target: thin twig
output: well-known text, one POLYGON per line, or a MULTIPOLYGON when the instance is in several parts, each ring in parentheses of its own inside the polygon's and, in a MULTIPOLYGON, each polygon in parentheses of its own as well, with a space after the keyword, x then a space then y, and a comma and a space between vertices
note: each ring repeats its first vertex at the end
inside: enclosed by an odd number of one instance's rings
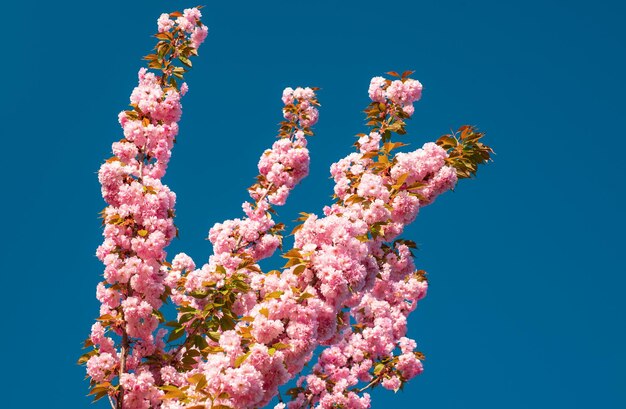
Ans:
POLYGON ((373 380, 367 385, 359 389, 358 388, 358 393, 361 393, 371 387, 376 385, 376 384, 380 382, 380 380, 378 377, 373 380))

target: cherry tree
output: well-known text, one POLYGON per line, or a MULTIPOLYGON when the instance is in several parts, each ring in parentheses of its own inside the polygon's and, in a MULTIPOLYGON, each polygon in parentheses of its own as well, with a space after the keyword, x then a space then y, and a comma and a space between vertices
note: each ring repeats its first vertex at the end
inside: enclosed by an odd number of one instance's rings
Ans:
POLYGON ((274 220, 275 206, 281 206, 310 169, 307 142, 319 117, 316 88, 287 88, 282 92, 283 116, 275 143, 259 157, 257 182, 248 188, 251 200, 242 204, 242 217, 215 224, 208 234, 215 253, 200 267, 184 252, 168 260, 165 249, 178 233, 174 223, 176 195, 161 181, 167 169, 182 112, 181 99, 189 89, 183 79, 208 31, 198 7, 159 16, 155 52, 145 57, 149 67, 139 70, 138 83, 130 97, 130 108, 118 115, 124 137, 112 145, 113 156, 101 166, 98 177, 107 206, 102 212, 104 239, 96 254, 104 264, 104 280, 96 287, 101 312, 84 346, 90 350, 78 361, 85 364, 95 400, 107 397, 112 407, 120 409, 159 408, 260 408, 277 396, 281 397, 275 408, 370 408, 368 389, 378 386, 396 391, 422 371, 423 357, 407 334, 407 318, 427 292, 425 272, 416 267, 411 250, 416 244, 399 236, 416 217, 420 208, 434 202, 437 196, 455 187, 458 180, 476 175, 478 165, 489 161, 492 150, 481 142, 482 134, 469 125, 411 152, 398 152, 405 144, 393 138, 406 133, 406 124, 421 96, 422 85, 407 72, 372 79, 368 89, 371 102, 366 109, 368 132, 358 135, 355 151, 330 166, 334 183, 334 202, 325 207, 320 215, 303 213, 293 232, 294 246, 282 255, 288 261, 279 269, 263 272, 258 263, 282 248, 284 225, 274 220), (177 315, 168 320, 162 310, 166 302, 176 307, 177 315), (295 379, 295 386, 285 391, 285 402, 278 388, 295 379), (322 346, 315 365, 306 365, 322 346))

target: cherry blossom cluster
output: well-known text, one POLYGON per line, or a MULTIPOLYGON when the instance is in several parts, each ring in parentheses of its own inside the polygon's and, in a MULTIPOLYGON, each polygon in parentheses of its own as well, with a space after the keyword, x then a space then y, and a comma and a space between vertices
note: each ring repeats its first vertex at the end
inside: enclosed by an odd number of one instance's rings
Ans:
POLYGON ((414 113, 414 108, 413 103, 421 98, 422 89, 422 85, 419 81, 409 78, 405 80, 401 79, 391 81, 379 76, 373 78, 370 83, 369 91, 369 95, 372 101, 383 103, 387 101, 391 101, 395 104, 400 106, 404 112, 410 116, 414 113))
POLYGON ((158 24, 158 33, 170 32, 173 28, 177 26, 190 37, 192 47, 196 49, 203 43, 207 36, 208 32, 208 26, 201 24, 197 24, 200 22, 201 14, 199 8, 192 8, 188 9, 185 9, 182 15, 172 15, 165 13, 161 14, 157 22, 158 24), (171 18, 175 16, 175 20, 171 18))
POLYGON ((138 85, 131 94, 131 108, 118 116, 125 138, 113 144, 114 156, 100 168, 99 177, 107 207, 103 212, 105 240, 96 253, 105 265, 104 281, 98 285, 97 296, 103 306, 86 345, 94 348, 83 356, 96 400, 106 395, 115 409, 181 408, 248 409, 265 407, 292 378, 297 384, 286 392, 291 400, 277 404, 274 409, 337 408, 366 409, 372 405, 367 389, 379 386, 396 391, 423 370, 416 342, 407 337, 407 318, 428 291, 424 271, 417 270, 411 250, 415 243, 398 237, 423 207, 434 202, 439 195, 455 187, 457 179, 475 174, 478 165, 488 160, 491 149, 478 141, 483 135, 468 127, 410 152, 393 152, 405 144, 392 141, 392 134, 405 135, 405 122, 414 112, 413 104, 421 98, 422 85, 406 72, 393 80, 375 76, 369 85, 370 104, 366 110, 369 132, 359 135, 355 151, 331 165, 335 201, 319 215, 303 213, 294 231, 294 246, 282 256, 288 261, 282 269, 263 272, 258 263, 282 247, 284 224, 275 222, 273 206, 283 205, 296 185, 309 173, 310 156, 306 144, 319 117, 315 88, 286 88, 282 95, 283 117, 275 143, 260 156, 257 182, 248 189, 252 201, 242 203, 243 217, 216 223, 208 233, 214 252, 200 268, 183 252, 167 263, 165 248, 178 233, 173 221, 176 195, 160 182, 167 168, 182 112, 180 99, 188 90, 187 84, 177 84, 188 66, 207 33, 198 8, 159 16, 156 52, 146 57, 150 69, 160 70, 160 75, 141 69, 138 85), (176 317, 168 322, 160 308, 169 301, 176 307, 176 317), (324 347, 316 364, 304 372, 318 347, 324 347))
POLYGON ((317 334, 319 343, 329 345, 321 354, 311 374, 300 377, 297 387, 291 391, 294 398, 287 406, 291 409, 311 407, 332 408, 336 407, 357 408, 370 408, 369 395, 359 396, 358 383, 365 382, 372 386, 379 384, 388 389, 398 390, 402 384, 422 371, 421 354, 415 351, 416 343, 406 337, 407 316, 426 294, 427 284, 423 272, 416 271, 408 245, 399 240, 390 245, 416 216, 420 207, 432 203, 436 196, 453 187, 457 180, 454 170, 446 165, 447 152, 435 144, 428 143, 422 148, 410 153, 398 153, 391 159, 380 143, 387 126, 386 116, 396 113, 398 108, 392 93, 383 101, 386 107, 378 128, 360 138, 357 144, 359 151, 349 155, 331 166, 337 203, 324 209, 325 218, 310 216, 296 235, 296 247, 307 253, 307 265, 313 272, 314 289, 307 289, 331 309, 334 322, 326 327, 328 333, 317 334), (401 352, 397 357, 393 354, 398 348, 401 352))
MULTIPOLYGON (((294 399, 286 405, 290 408, 321 407, 368 408, 370 397, 352 389, 360 382, 368 382, 396 390, 405 382, 421 372, 420 354, 415 352, 415 342, 405 337, 407 317, 426 292, 427 286, 423 273, 416 272, 408 246, 399 242, 388 246, 416 216, 420 206, 431 203, 436 196, 457 183, 455 173, 442 184, 440 175, 447 174, 446 151, 434 144, 427 144, 421 149, 382 161, 381 133, 386 133, 384 127, 359 138, 359 150, 330 167, 336 186, 337 203, 325 209, 323 217, 308 215, 295 234, 295 247, 284 255, 289 261, 285 270, 263 274, 255 263, 245 268, 244 280, 250 287, 238 293, 232 309, 238 318, 235 327, 206 338, 207 348, 213 352, 192 366, 189 377, 169 377, 165 384, 185 393, 181 399, 166 400, 162 407, 179 407, 182 401, 189 406, 201 404, 210 399, 213 405, 236 408, 264 407, 277 393, 278 388, 300 373, 319 345, 328 345, 311 374, 300 378, 298 387, 290 391, 294 399), (421 162, 413 165, 406 160, 407 154, 421 162), (393 356, 398 347, 402 354, 393 356)), ((261 183, 250 190, 257 205, 243 204, 249 218, 217 224, 209 233, 216 252, 202 269, 196 270, 186 255, 177 255, 170 273, 172 286, 180 288, 179 303, 190 306, 196 311, 204 310, 209 299, 185 295, 200 291, 210 283, 220 289, 226 288, 228 279, 241 270, 242 256, 247 252, 253 263, 257 261, 255 246, 273 223, 268 212, 270 184, 292 179, 271 176, 271 169, 283 171, 290 155, 281 156, 280 142, 288 140, 301 150, 301 129, 296 129, 292 139, 282 138, 262 156, 259 166, 261 183), (267 224, 259 223, 251 212, 255 209, 262 209, 267 224), (194 270, 185 275, 183 270, 194 270)), ((399 107, 388 101, 390 113, 399 107)), ((289 89, 285 103, 292 104, 289 89)), ((284 115, 289 120, 299 115, 284 115)))
MULTIPOLYGON (((143 357, 152 354, 156 348, 153 333, 159 323, 153 312, 162 306, 161 297, 165 289, 162 280, 161 263, 165 258, 165 248, 176 234, 176 229, 173 223, 173 212, 176 196, 160 180, 167 166, 174 138, 178 130, 176 122, 180 116, 179 93, 173 90, 163 93, 155 75, 142 69, 139 74, 139 83, 131 96, 131 103, 137 105, 143 114, 143 119, 129 119, 124 112, 120 114, 120 123, 124 130, 125 139, 113 145, 114 158, 101 166, 99 173, 103 196, 109 205, 104 211, 104 243, 98 248, 97 256, 105 265, 104 282, 98 285, 97 297, 102 303, 100 314, 115 323, 110 328, 120 335, 125 334, 136 341, 131 358, 126 361, 127 369, 133 369, 143 357), (118 323, 123 323, 123 327, 118 327, 118 323)), ((100 332, 99 323, 94 325, 96 332, 100 332)))
POLYGON ((298 88, 294 90, 288 87, 283 94, 285 121, 282 126, 290 131, 282 133, 272 147, 264 152, 258 163, 259 174, 257 183, 249 188, 250 195, 255 201, 255 205, 245 201, 242 207, 248 218, 231 220, 216 224, 209 233, 209 239, 213 245, 216 254, 229 253, 237 253, 249 244, 253 247, 249 249, 255 261, 271 256, 280 243, 280 235, 270 233, 275 225, 268 211, 271 205, 283 205, 292 189, 308 174, 310 160, 305 131, 310 134, 309 128, 317 122, 318 115, 317 104, 314 91, 310 88, 298 88))
MULTIPOLYGON (((259 161, 258 167, 259 171, 258 182, 248 189, 255 203, 244 202, 242 207, 246 217, 217 223, 210 229, 209 238, 213 246, 214 253, 206 264, 199 269, 195 269, 195 264, 191 258, 183 253, 176 256, 166 280, 172 291, 172 299, 178 305, 191 305, 199 309, 206 301, 191 294, 204 288, 204 283, 216 283, 216 289, 222 288, 230 277, 237 272, 242 261, 249 260, 255 263, 260 260, 271 256, 282 243, 282 224, 276 224, 272 217, 271 206, 284 204, 290 192, 308 173, 310 160, 307 145, 306 134, 312 135, 310 128, 317 120, 317 102, 314 91, 310 88, 293 90, 289 88, 291 94, 296 94, 299 98, 284 99, 285 107, 283 128, 290 130, 281 134, 272 147, 264 152, 259 161)), ((244 281, 251 282, 249 275, 256 271, 247 271, 244 281)), ((236 306, 242 305, 240 300, 236 306)))
MULTIPOLYGON (((103 196, 108 205, 103 211, 104 240, 97 250, 97 256, 105 264, 104 281, 97 285, 97 297, 101 304, 99 321, 93 325, 88 343, 95 348, 85 357, 88 375, 96 386, 91 392, 100 397, 106 395, 117 400, 117 407, 132 408, 158 407, 162 393, 155 385, 155 380, 145 359, 163 349, 164 330, 156 331, 159 324, 160 310, 166 295, 164 265, 166 257, 165 248, 178 233, 173 221, 176 196, 161 180, 166 171, 182 111, 180 97, 187 89, 186 83, 179 88, 166 81, 165 74, 159 76, 142 68, 139 72, 139 83, 132 92, 129 103, 133 109, 119 113, 119 121, 125 137, 111 146, 114 156, 101 166, 98 174, 103 196), (114 386, 110 382, 117 377, 118 385, 114 386), (113 337, 121 339, 117 345, 113 337)), ((176 47, 197 48, 206 36, 206 27, 200 23, 200 10, 189 9, 174 22, 161 17, 159 21, 159 32, 187 33, 174 42, 170 53, 185 58, 176 47)))
MULTIPOLYGON (((287 366, 286 352, 276 350, 277 342, 272 342, 286 330, 281 320, 267 318, 265 310, 254 309, 261 299, 270 293, 264 288, 276 275, 263 275, 256 262, 272 255, 282 241, 281 228, 272 220, 271 205, 282 205, 293 188, 309 173, 309 154, 306 137, 312 135, 310 128, 316 123, 318 117, 316 96, 312 88, 287 88, 283 95, 285 121, 281 125, 279 139, 259 159, 257 183, 248 189, 255 203, 246 202, 242 205, 246 217, 218 223, 210 230, 209 239, 213 245, 214 253, 201 268, 195 270, 195 263, 186 255, 181 253, 175 257, 166 281, 171 288, 173 303, 198 311, 205 311, 211 297, 198 297, 209 287, 215 291, 227 291, 233 277, 240 277, 242 286, 232 307, 233 314, 240 319, 233 329, 218 328, 218 334, 206 337, 207 347, 212 352, 191 367, 186 376, 171 376, 189 351, 198 347, 191 342, 173 354, 174 362, 160 371, 165 385, 186 391, 185 400, 187 405, 201 404, 210 398, 214 405, 236 408, 265 406, 277 393, 279 387, 295 375, 287 366), (202 387, 189 388, 197 379, 202 379, 202 387)), ((181 401, 172 399, 164 402, 162 408, 180 408, 181 401)), ((195 329, 192 320, 186 322, 185 331, 189 334, 195 329)), ((274 303, 279 305, 278 292, 274 292, 274 303)), ((217 316, 224 314, 222 310, 214 312, 217 316)))

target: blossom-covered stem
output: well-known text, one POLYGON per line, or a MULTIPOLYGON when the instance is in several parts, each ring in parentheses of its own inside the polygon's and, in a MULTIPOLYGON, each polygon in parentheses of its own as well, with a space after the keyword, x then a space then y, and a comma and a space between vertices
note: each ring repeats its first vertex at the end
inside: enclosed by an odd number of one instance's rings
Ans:
MULTIPOLYGON (((251 244, 253 243, 247 243, 242 246, 241 245, 243 239, 243 235, 239 235, 239 236, 236 243, 234 247, 233 253, 237 253, 244 247, 251 244)), ((264 194, 256 201, 256 205, 258 209, 258 207, 259 203, 263 201, 267 196, 269 192, 273 189, 274 185, 274 182, 271 182, 268 186, 264 194)))
MULTIPOLYGON (((216 251, 207 264, 198 270, 187 256, 179 255, 173 260, 170 282, 178 284, 173 298, 183 309, 173 333, 186 332, 188 349, 177 349, 181 354, 173 368, 168 370, 167 386, 173 392, 166 405, 173 408, 183 400, 191 406, 205 404, 208 396, 222 396, 212 404, 241 408, 264 406, 278 391, 277 387, 301 371, 317 346, 326 345, 313 374, 301 378, 300 384, 307 386, 293 391, 289 408, 334 407, 369 408, 369 395, 357 396, 359 379, 394 390, 421 371, 420 354, 414 353, 415 344, 404 338, 407 315, 425 294, 427 286, 422 273, 414 269, 407 240, 394 240, 415 217, 419 208, 433 202, 438 195, 454 186, 456 174, 446 163, 447 151, 431 142, 411 153, 389 154, 402 143, 391 142, 391 133, 405 134, 405 120, 412 112, 412 103, 420 97, 421 83, 404 77, 396 81, 383 80, 378 87, 385 92, 385 102, 374 101, 368 109, 373 132, 362 136, 357 144, 359 151, 333 165, 331 172, 336 182, 336 204, 324 210, 325 216, 304 215, 304 222, 295 233, 295 247, 283 256, 289 260, 284 270, 263 274, 255 263, 261 258, 255 248, 273 225, 269 212, 269 204, 285 200, 269 182, 290 180, 291 158, 303 153, 292 143, 293 122, 284 125, 286 135, 260 160, 260 182, 249 190, 257 206, 243 204, 248 218, 230 220, 212 227, 209 237, 216 251), (191 374, 191 381, 170 375, 174 369, 191 374), (350 314, 357 323, 359 330, 350 329, 350 314), (403 354, 395 357, 392 350, 399 346, 403 354), (198 340, 197 334, 207 336, 198 340)), ((285 90, 286 119, 299 117, 301 111, 291 98, 305 93, 285 90)))
POLYGON ((131 109, 120 113, 119 120, 124 132, 124 138, 112 145, 114 155, 101 166, 99 173, 103 196, 108 205, 102 213, 105 239, 96 254, 105 265, 104 281, 98 285, 97 296, 102 303, 99 318, 85 344, 94 348, 82 356, 79 362, 86 363, 93 394, 96 400, 106 396, 120 409, 129 409, 158 405, 161 393, 158 389, 152 371, 152 357, 162 353, 162 330, 155 334, 162 316, 159 310, 166 295, 162 269, 165 263, 165 248, 177 233, 173 223, 175 196, 161 181, 169 161, 181 114, 180 98, 187 90, 187 84, 178 85, 171 75, 181 79, 187 69, 173 65, 176 59, 189 68, 189 57, 197 55, 197 48, 206 37, 207 29, 200 21, 201 13, 196 7, 180 13, 163 14, 159 20, 159 29, 156 53, 147 57, 149 68, 162 72, 160 77, 144 68, 139 71, 139 83, 131 95, 131 109), (174 22, 170 17, 178 17, 174 22))
MULTIPOLYGON (((360 150, 332 165, 331 172, 335 181, 336 204, 325 209, 326 218, 308 216, 296 235, 295 247, 311 255, 302 257, 302 262, 318 278, 310 282, 318 292, 318 297, 336 311, 338 324, 322 341, 329 347, 322 352, 311 374, 300 378, 297 387, 289 391, 293 399, 288 405, 290 409, 343 407, 369 408, 369 396, 358 397, 359 393, 380 384, 387 389, 397 390, 408 380, 421 372, 421 353, 414 352, 415 342, 405 337, 407 316, 426 293, 427 285, 423 272, 415 270, 409 248, 414 243, 397 238, 407 224, 412 222, 420 208, 433 202, 438 195, 453 187, 460 175, 456 164, 473 162, 476 166, 488 160, 488 155, 473 154, 480 148, 478 143, 464 145, 469 151, 453 162, 446 149, 431 142, 413 152, 390 155, 391 151, 405 144, 391 141, 392 133, 405 134, 405 120, 413 114, 413 104, 421 95, 421 83, 408 78, 408 72, 393 81, 378 77, 373 79, 369 89, 372 102, 366 111, 371 129, 369 134, 361 134, 356 146, 360 150), (347 259, 342 263, 335 262, 339 254, 347 259), (402 355, 394 356, 393 350, 401 348, 402 355), (345 318, 344 308, 349 308, 350 319, 345 318), (366 386, 358 388, 359 381, 367 382, 366 386), (351 255, 343 247, 352 247, 351 255), (346 322, 356 322, 351 327, 346 322)), ((471 132, 465 132, 465 139, 469 141, 471 132)))
MULTIPOLYGON (((204 368, 215 370, 224 366, 226 355, 220 352, 224 347, 220 344, 231 342, 240 344, 244 355, 248 353, 253 341, 250 337, 236 341, 233 334, 247 330, 240 326, 246 305, 258 296, 251 285, 262 276, 256 261, 270 256, 281 243, 282 224, 276 224, 272 218, 272 205, 282 205, 291 191, 308 172, 309 156, 306 147, 306 136, 312 135, 311 127, 317 120, 317 102, 313 88, 287 88, 283 94, 285 120, 281 124, 278 141, 260 157, 258 182, 248 189, 254 202, 245 202, 243 206, 246 217, 217 224, 210 231, 209 238, 213 244, 214 253, 207 264, 198 269, 190 258, 183 254, 177 255, 172 262, 171 269, 166 281, 172 287, 172 300, 181 310, 177 323, 172 323, 172 341, 185 335, 185 340, 167 352, 172 366, 163 369, 167 372, 165 388, 184 388, 185 381, 171 375, 174 370, 191 374, 197 380, 203 376, 212 386, 204 392, 204 398, 197 396, 191 391, 185 392, 186 398, 177 391, 173 398, 198 403, 207 402, 207 396, 221 396, 220 401, 213 401, 213 405, 241 407, 260 406, 272 398, 282 377, 273 377, 270 372, 282 367, 278 359, 264 368, 264 376, 275 379, 269 383, 252 382, 251 387, 265 389, 265 393, 249 395, 245 398, 235 391, 229 390, 222 375, 204 375, 204 368), (194 358, 199 351, 205 363, 194 358), (225 396, 230 396, 228 406, 225 396)), ((247 364, 230 368, 247 372, 251 367, 247 364)), ((175 407, 177 400, 165 401, 166 407, 175 407)))

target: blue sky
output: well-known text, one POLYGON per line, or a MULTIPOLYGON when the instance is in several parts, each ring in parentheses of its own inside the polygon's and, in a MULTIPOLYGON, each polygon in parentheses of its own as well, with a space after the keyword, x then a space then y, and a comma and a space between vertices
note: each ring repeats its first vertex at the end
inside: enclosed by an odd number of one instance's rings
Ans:
MULTIPOLYGON (((405 235, 419 243, 418 264, 429 272, 430 293, 410 318, 410 333, 427 357, 424 374, 412 381, 403 392, 375 391, 373 407, 405 408, 626 408, 626 300, 626 270, 622 254, 626 224, 626 162, 622 153, 626 60, 625 8, 619 1, 473 1, 290 1, 209 2, 203 11, 210 33, 189 76, 181 130, 165 182, 178 194, 177 221, 182 237, 170 246, 170 254, 185 250, 200 263, 211 253, 205 234, 213 223, 239 215, 246 188, 254 179, 258 155, 272 143, 280 117, 280 93, 285 86, 320 86, 321 117, 311 144, 311 174, 278 213, 285 223, 295 219, 299 211, 319 212, 330 196, 329 164, 350 152, 354 134, 364 130, 362 109, 366 106, 369 79, 390 70, 413 70, 425 88, 405 140, 415 148, 465 123, 478 125, 496 151, 495 162, 423 211, 405 235)), ((110 152, 110 144, 121 137, 116 114, 125 108, 144 55, 152 48, 158 14, 195 5, 180 1, 33 2, 4 5, 3 95, 0 112, 4 144, 2 183, 6 193, 0 202, 5 230, 2 249, 5 293, 2 298, 3 407, 88 407, 84 369, 74 364, 99 308, 94 291, 104 269, 93 254, 102 237, 97 213, 104 207, 95 172, 110 152)))

